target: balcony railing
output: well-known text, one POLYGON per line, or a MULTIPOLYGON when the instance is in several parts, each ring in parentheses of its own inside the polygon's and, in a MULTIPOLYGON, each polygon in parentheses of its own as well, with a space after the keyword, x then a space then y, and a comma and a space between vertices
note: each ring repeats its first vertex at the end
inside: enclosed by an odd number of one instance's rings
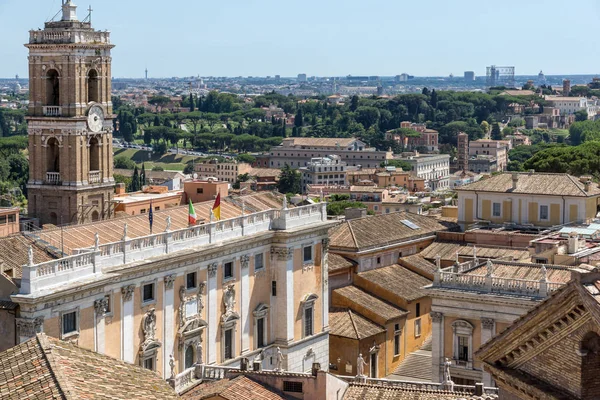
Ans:
POLYGON ((43 114, 44 116, 53 117, 60 117, 62 114, 62 107, 58 106, 44 106, 43 109, 43 114))
POLYGON ((90 171, 88 175, 88 183, 100 183, 101 181, 101 172, 99 171, 90 171))
POLYGON ((46 175, 46 184, 55 185, 59 185, 61 182, 61 177, 59 172, 47 172, 46 175))

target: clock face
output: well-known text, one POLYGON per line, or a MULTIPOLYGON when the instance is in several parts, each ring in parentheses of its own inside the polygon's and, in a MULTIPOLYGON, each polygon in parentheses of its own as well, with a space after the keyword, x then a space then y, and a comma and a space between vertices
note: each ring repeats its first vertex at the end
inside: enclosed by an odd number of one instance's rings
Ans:
POLYGON ((98 105, 94 105, 89 109, 88 114, 88 126, 91 131, 95 132, 99 132, 102 130, 104 122, 104 112, 102 108, 98 105))

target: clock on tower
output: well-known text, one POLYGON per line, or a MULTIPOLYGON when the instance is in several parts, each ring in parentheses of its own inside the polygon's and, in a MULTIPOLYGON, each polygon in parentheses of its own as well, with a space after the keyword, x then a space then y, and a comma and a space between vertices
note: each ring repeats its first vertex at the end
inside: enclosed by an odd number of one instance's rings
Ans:
POLYGON ((95 31, 91 25, 91 12, 82 22, 77 19, 76 7, 71 0, 63 1, 61 19, 45 23, 44 30, 31 30, 29 43, 25 45, 29 50, 29 67, 30 97, 28 121, 30 172, 28 187, 28 208, 30 216, 39 218, 40 224, 52 224, 81 223, 110 218, 114 212, 111 207, 114 190, 112 138, 111 61, 110 51, 115 46, 110 43, 110 33, 106 31, 95 31))

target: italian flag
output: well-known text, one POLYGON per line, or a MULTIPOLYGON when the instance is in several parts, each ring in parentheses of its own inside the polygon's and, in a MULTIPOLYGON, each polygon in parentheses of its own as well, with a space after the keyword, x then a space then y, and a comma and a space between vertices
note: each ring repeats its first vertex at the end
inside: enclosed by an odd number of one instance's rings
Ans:
POLYGON ((215 200, 215 202, 212 209, 213 211, 213 215, 215 216, 216 220, 220 220, 221 219, 220 210, 220 192, 219 192, 215 200))
POLYGON ((190 198, 189 205, 189 212, 188 221, 190 225, 195 225, 197 220, 197 218, 195 210, 191 200, 190 198))

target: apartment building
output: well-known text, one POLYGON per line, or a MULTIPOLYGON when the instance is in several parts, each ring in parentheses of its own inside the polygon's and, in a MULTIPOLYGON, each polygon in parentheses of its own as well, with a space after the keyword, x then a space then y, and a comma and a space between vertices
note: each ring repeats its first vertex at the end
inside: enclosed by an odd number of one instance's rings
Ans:
POLYGON ((269 154, 271 168, 280 168, 287 164, 293 168, 307 167, 312 158, 321 158, 335 155, 339 156, 341 161, 346 162, 348 166, 361 166, 365 168, 377 168, 383 161, 394 158, 391 151, 378 151, 374 148, 370 148, 363 142, 354 138, 312 138, 308 137, 296 138, 285 138, 281 145, 273 147, 269 154))
POLYGON ((225 181, 231 184, 235 183, 240 175, 246 174, 250 172, 252 168, 250 164, 246 163, 238 163, 237 161, 225 162, 219 162, 215 159, 197 165, 196 163, 194 170, 199 174, 199 177, 204 179, 214 177, 221 181, 225 181))
POLYGON ((347 163, 341 160, 340 156, 335 155, 331 155, 326 157, 312 158, 306 167, 302 167, 299 169, 302 177, 302 191, 306 192, 308 185, 346 185, 347 163))
POLYGON ((471 160, 477 160, 479 156, 487 157, 489 159, 496 159, 496 171, 491 171, 489 172, 505 171, 508 163, 508 152, 511 148, 511 141, 483 139, 472 141, 469 142, 469 169, 473 172, 482 172, 471 168, 471 160))
POLYGON ((447 154, 440 154, 436 155, 422 154, 416 152, 412 155, 398 158, 411 164, 412 170, 416 176, 425 180, 425 184, 432 190, 437 190, 449 188, 450 163, 450 156, 447 154))

